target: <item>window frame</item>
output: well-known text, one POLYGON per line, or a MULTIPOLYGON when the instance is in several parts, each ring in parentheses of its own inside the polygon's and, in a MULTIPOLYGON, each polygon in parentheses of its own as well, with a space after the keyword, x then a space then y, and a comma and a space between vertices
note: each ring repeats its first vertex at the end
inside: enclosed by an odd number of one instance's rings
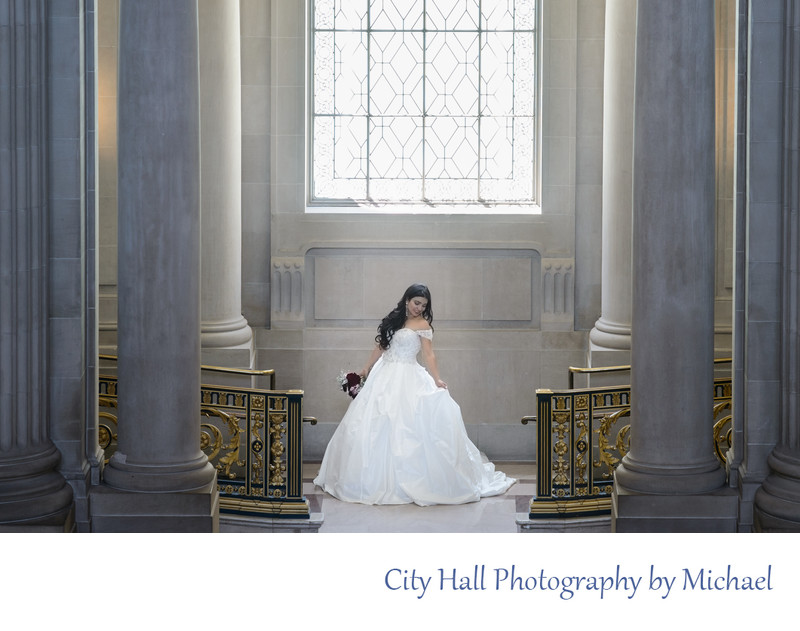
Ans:
POLYGON ((520 201, 507 201, 497 202, 477 200, 463 201, 413 200, 374 201, 368 200, 352 200, 336 198, 313 198, 314 152, 314 109, 315 39, 314 22, 315 0, 309 0, 305 5, 305 51, 304 76, 306 113, 304 126, 305 142, 305 157, 304 192, 306 213, 400 214, 456 214, 496 216, 503 215, 541 215, 542 158, 541 151, 542 127, 542 40, 541 23, 542 17, 541 0, 531 0, 534 6, 534 87, 532 167, 532 199, 520 201))

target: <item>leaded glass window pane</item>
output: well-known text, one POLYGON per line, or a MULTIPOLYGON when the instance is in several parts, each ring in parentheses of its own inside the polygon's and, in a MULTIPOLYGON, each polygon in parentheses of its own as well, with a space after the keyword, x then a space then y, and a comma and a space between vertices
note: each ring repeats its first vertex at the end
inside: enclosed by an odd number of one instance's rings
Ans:
POLYGON ((314 0, 312 4, 311 196, 314 201, 366 203, 534 203, 535 166, 536 64, 535 0, 314 0))

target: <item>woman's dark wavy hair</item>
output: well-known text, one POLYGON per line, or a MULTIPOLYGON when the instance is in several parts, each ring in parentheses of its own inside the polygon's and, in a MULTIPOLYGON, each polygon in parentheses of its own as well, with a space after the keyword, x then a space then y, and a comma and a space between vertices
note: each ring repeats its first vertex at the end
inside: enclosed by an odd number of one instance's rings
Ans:
POLYGON ((416 297, 424 297, 427 301, 427 305, 421 316, 432 326, 433 317, 432 312, 432 301, 430 292, 427 286, 420 284, 413 284, 407 289, 395 308, 384 318, 378 327, 378 334, 375 339, 376 343, 384 350, 388 349, 395 332, 403 327, 407 319, 406 310, 406 302, 416 297))

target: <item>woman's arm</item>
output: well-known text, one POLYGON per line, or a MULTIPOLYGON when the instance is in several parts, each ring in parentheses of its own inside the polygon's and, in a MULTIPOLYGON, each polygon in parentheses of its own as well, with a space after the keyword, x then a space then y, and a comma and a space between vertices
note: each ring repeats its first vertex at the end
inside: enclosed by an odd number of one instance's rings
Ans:
POLYGON ((368 360, 368 362, 359 374, 362 378, 366 379, 367 376, 373 366, 383 353, 383 349, 376 343, 376 344, 368 360))
POLYGON ((438 368, 432 342, 430 339, 420 336, 421 346, 424 361, 437 386, 438 387, 446 389, 447 385, 439 376, 438 368))

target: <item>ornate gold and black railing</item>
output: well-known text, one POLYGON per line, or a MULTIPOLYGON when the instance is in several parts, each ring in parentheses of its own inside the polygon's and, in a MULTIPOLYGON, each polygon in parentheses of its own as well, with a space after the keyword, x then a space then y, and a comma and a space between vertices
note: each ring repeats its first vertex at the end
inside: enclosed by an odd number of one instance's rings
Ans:
MULTIPOLYGON (((630 432, 631 388, 623 386, 560 390, 537 389, 537 417, 525 417, 522 422, 537 421, 537 495, 530 502, 530 519, 561 517, 586 517, 610 514, 615 469, 630 447, 630 432)), ((714 386, 713 431, 715 453, 723 464, 732 439, 731 414, 731 379, 715 379, 714 386)))
MULTIPOLYGON (((302 390, 269 390, 203 385, 201 389, 200 423, 201 427, 200 446, 216 469, 221 512, 260 517, 304 519, 310 517, 309 504, 302 491, 302 426, 304 421, 314 423, 315 419, 302 416, 302 390)), ((116 449, 118 419, 116 415, 117 379, 112 376, 100 376, 99 381, 100 430, 99 439, 107 462, 116 449)))

